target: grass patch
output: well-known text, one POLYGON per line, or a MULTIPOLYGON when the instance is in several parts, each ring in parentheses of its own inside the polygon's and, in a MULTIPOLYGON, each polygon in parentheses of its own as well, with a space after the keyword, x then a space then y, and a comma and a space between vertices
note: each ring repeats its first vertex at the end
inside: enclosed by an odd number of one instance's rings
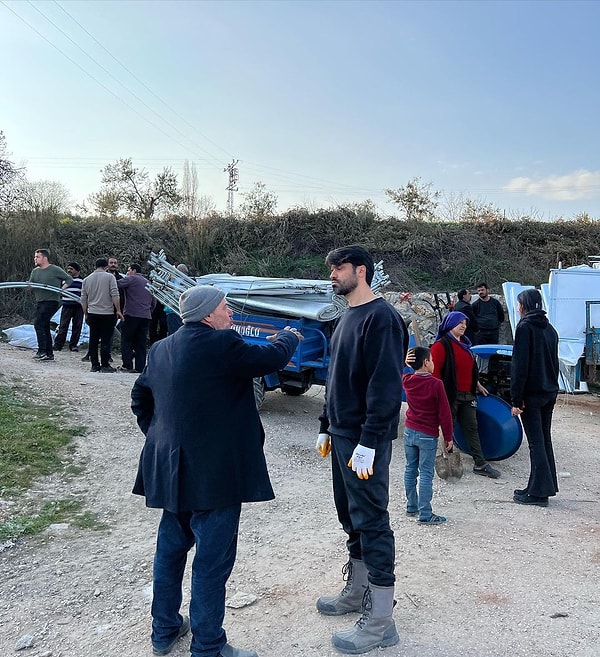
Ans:
MULTIPOLYGON (((0 497, 13 500, 21 498, 42 477, 58 472, 67 478, 83 473, 84 467, 71 461, 71 454, 75 449, 74 438, 85 434, 85 428, 80 426, 68 426, 64 421, 67 414, 61 405, 54 400, 48 400, 46 405, 25 398, 25 391, 0 385, 0 497)), ((27 510, 0 520, 0 540, 36 534, 54 523, 68 522, 73 526, 83 529, 105 529, 104 525, 96 520, 95 516, 82 508, 82 502, 75 500, 44 501, 35 508, 31 502, 27 502, 27 510)))
POLYGON ((57 420, 56 405, 48 407, 25 400, 9 388, 0 386, 0 495, 14 495, 29 489, 36 478, 60 470, 63 466, 64 451, 72 442, 74 437, 84 433, 84 428, 64 426, 57 420))
POLYGON ((44 503, 38 512, 15 515, 0 524, 0 540, 14 539, 23 536, 30 536, 40 533, 53 524, 60 523, 67 523, 80 529, 95 530, 101 530, 106 529, 106 525, 98 521, 92 513, 83 509, 83 502, 76 500, 58 500, 44 503))

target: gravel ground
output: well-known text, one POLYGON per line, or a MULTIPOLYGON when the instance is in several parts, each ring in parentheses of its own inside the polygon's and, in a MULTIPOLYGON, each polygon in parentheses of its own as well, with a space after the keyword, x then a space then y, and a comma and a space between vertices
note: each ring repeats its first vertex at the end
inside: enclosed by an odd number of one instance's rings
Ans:
MULTIPOLYGON (((471 474, 471 460, 465 456, 466 475, 457 483, 434 480, 434 511, 449 517, 445 526, 423 527, 404 515, 403 483, 404 455, 398 440, 392 462, 391 519, 396 538, 396 623, 401 639, 399 645, 372 653, 390 657, 597 657, 600 653, 600 511, 599 507, 600 479, 600 398, 587 396, 560 396, 555 412, 554 435, 561 491, 547 509, 512 504, 512 490, 525 484, 528 471, 527 447, 499 465, 503 478, 493 481, 471 474)), ((68 525, 57 526, 38 537, 0 546, 0 656, 13 654, 21 637, 33 636, 33 646, 22 651, 31 657, 144 657, 151 654, 150 627, 151 566, 159 511, 146 509, 142 499, 130 494, 143 440, 129 409, 129 395, 135 374, 92 374, 77 354, 60 352, 53 363, 32 363, 32 352, 0 344, 0 383, 17 385, 41 396, 65 398, 89 432, 77 442, 76 461, 85 464, 85 473, 67 482, 56 475, 38 483, 31 494, 46 499, 78 497, 111 528, 102 532, 80 531, 68 525)), ((267 457, 277 498, 271 502, 244 506, 237 563, 229 584, 228 595, 245 594, 257 597, 252 605, 228 610, 225 623, 231 644, 255 649, 261 657, 333 657, 330 634, 353 624, 356 615, 335 618, 319 616, 314 605, 317 596, 340 589, 340 570, 345 560, 344 537, 335 518, 328 463, 314 451, 323 391, 315 387, 299 399, 269 392, 261 413, 267 434, 267 457)), ((188 654, 188 638, 181 640, 172 654, 176 657, 188 654)), ((187 578, 184 603, 190 598, 187 578)))

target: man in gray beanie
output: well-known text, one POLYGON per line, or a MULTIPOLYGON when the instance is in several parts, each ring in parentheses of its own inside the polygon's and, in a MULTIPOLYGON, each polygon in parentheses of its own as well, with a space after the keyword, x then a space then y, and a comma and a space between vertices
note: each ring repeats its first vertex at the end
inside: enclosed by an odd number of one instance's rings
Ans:
POLYGON ((180 296, 179 303, 180 315, 184 324, 201 321, 213 312, 225 297, 225 293, 215 287, 207 285, 203 285, 193 287, 187 290, 180 296))
POLYGON ((159 526, 153 572, 152 643, 154 655, 167 655, 179 639, 191 629, 192 638, 190 650, 192 657, 257 657, 257 653, 230 646, 222 624, 225 612, 225 587, 235 562, 241 503, 270 500, 274 497, 263 452, 264 432, 254 399, 253 379, 282 369, 291 358, 302 336, 288 326, 276 334, 269 345, 251 345, 232 329, 232 312, 227 306, 224 292, 212 286, 195 286, 182 293, 179 304, 184 326, 151 347, 146 368, 132 389, 132 409, 146 439, 140 458, 138 473, 133 492, 145 496, 147 507, 164 509, 159 526), (192 567, 189 618, 181 614, 182 582, 188 552, 195 545, 196 549, 192 567))

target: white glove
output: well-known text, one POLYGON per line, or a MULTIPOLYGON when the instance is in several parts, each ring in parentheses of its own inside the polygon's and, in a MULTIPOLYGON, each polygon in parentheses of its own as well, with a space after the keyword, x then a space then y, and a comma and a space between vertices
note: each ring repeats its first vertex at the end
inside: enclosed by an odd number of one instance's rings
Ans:
POLYGON ((331 439, 329 434, 325 433, 320 433, 316 444, 316 448, 320 453, 324 459, 331 451, 331 439))
POLYGON ((375 449, 365 447, 359 444, 355 449, 348 463, 348 467, 350 467, 356 472, 359 479, 368 479, 369 475, 373 475, 373 466, 375 455, 375 449))

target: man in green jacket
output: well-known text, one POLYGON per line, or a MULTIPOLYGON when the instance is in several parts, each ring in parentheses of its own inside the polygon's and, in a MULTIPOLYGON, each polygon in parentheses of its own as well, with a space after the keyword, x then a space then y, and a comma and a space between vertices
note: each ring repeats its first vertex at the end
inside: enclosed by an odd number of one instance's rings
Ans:
POLYGON ((37 303, 34 324, 38 346, 34 359, 41 361, 54 361, 52 334, 50 330, 50 320, 59 308, 61 297, 60 288, 66 288, 72 283, 73 278, 61 268, 50 263, 50 252, 46 249, 37 249, 34 254, 34 262, 36 266, 31 272, 29 282, 47 285, 59 289, 55 292, 51 290, 34 288, 34 292, 37 303))

